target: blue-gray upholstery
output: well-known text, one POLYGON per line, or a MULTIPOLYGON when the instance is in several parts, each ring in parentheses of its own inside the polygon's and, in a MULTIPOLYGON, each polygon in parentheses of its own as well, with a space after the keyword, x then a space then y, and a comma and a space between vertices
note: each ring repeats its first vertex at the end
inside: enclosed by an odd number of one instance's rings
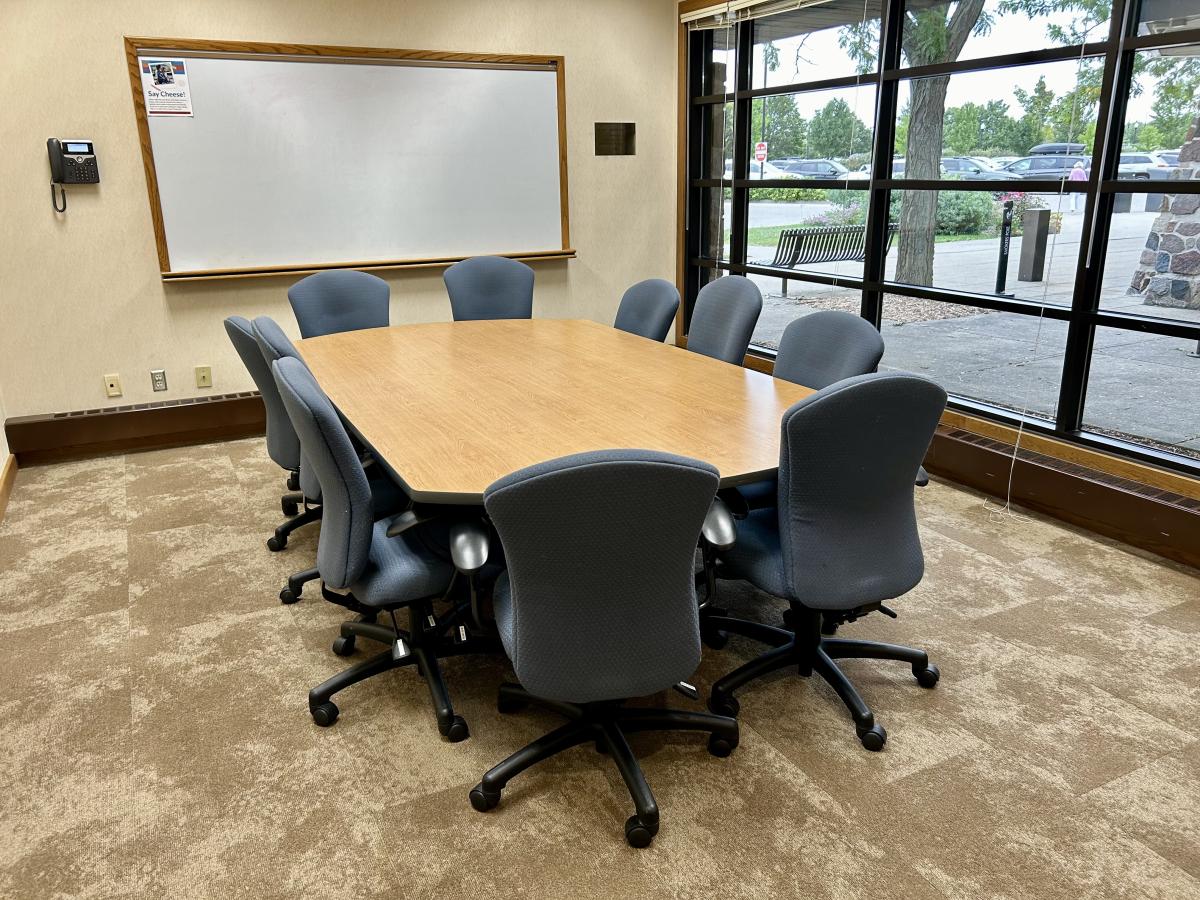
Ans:
POLYGON ((609 450, 578 454, 534 465, 494 482, 484 494, 484 504, 504 547, 509 572, 498 584, 493 603, 500 635, 520 681, 531 694, 574 703, 642 696, 662 690, 692 675, 700 660, 700 644, 692 562, 701 527, 718 485, 718 472, 707 463, 647 450, 609 450))
MULTIPOLYGON (((878 330, 860 316, 837 310, 822 310, 794 320, 785 328, 780 341, 773 376, 818 390, 845 378, 875 372, 884 351, 884 342, 878 330)), ((777 481, 768 479, 739 487, 739 491, 751 508, 774 506, 777 481)))
POLYGON ((267 361, 257 341, 250 321, 240 316, 231 316, 224 320, 225 329, 240 358, 251 376, 262 398, 266 412, 266 435, 268 455, 278 466, 290 471, 297 471, 300 466, 300 444, 283 404, 267 361))
POLYGON ((483 256, 466 259, 451 266, 445 272, 443 278, 451 303, 453 319, 459 321, 502 319, 527 319, 532 317, 534 274, 530 267, 518 261, 503 257, 483 256))
POLYGON ((846 378, 874 372, 884 352, 884 342, 878 330, 861 316, 838 310, 822 310, 794 320, 785 328, 779 344, 774 370, 775 377, 818 390, 846 378))
POLYGON ((678 290, 671 282, 657 278, 640 281, 627 289, 622 298, 614 323, 616 329, 639 335, 658 342, 664 341, 676 315, 680 301, 678 290))
MULTIPOLYGON (((269 365, 280 359, 291 358, 300 361, 297 349, 275 320, 267 316, 260 316, 255 318, 251 324, 253 333, 265 361, 269 365)), ((301 445, 299 467, 301 492, 310 501, 315 503, 321 500, 320 484, 311 467, 305 464, 303 449, 301 445)))
POLYGON ((698 291, 687 336, 687 350, 738 365, 742 364, 762 307, 762 297, 757 285, 743 276, 729 275, 710 282, 698 291))
POLYGON ((303 447, 305 461, 319 479, 323 501, 323 514, 316 565, 325 584, 339 590, 349 589, 360 603, 375 606, 392 606, 440 592, 446 587, 453 572, 452 566, 427 547, 418 528, 409 529, 396 538, 388 538, 385 533, 393 520, 385 519, 376 524, 370 484, 357 452, 337 413, 305 365, 299 359, 284 357, 273 363, 273 371, 284 403, 303 447))
POLYGON ((389 308, 390 288, 386 282, 372 274, 354 270, 345 269, 323 271, 307 276, 289 289, 288 296, 303 338, 389 325, 389 308))
POLYGON ((730 576, 743 578, 772 593, 816 610, 848 610, 900 596, 919 583, 924 570, 913 499, 914 480, 946 402, 946 392, 929 380, 908 374, 864 374, 840 381, 789 407, 782 420, 776 530, 772 531, 768 517, 776 511, 762 509, 740 524, 736 545, 720 555, 730 576))

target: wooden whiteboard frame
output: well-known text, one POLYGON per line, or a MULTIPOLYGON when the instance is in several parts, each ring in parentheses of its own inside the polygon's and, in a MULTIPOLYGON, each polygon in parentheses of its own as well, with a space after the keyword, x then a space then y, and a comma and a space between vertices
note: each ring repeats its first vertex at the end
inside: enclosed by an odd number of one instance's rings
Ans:
POLYGON ((570 258, 576 255, 570 244, 569 230, 564 57, 549 55, 493 54, 354 47, 344 46, 140 37, 125 36, 124 43, 161 276, 164 281, 181 281, 305 274, 330 268, 351 268, 363 270, 391 270, 449 266, 465 257, 451 257, 298 264, 176 271, 171 267, 151 138, 138 61, 140 54, 153 50, 199 53, 216 58, 274 57, 361 60, 421 61, 452 66, 459 63, 482 67, 537 66, 555 71, 557 80, 560 208, 562 249, 557 251, 515 252, 495 254, 526 261, 570 258))

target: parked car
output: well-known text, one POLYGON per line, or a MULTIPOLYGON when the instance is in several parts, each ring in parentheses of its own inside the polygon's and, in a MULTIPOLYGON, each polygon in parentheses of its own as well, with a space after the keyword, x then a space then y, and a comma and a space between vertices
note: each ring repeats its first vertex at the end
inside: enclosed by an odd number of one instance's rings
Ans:
POLYGON ((1180 149, 1170 150, 1156 151, 1152 154, 1166 162, 1169 166, 1176 167, 1179 165, 1180 149))
POLYGON ((1151 152, 1123 151, 1119 157, 1118 168, 1118 177, 1141 179, 1151 179, 1151 171, 1156 169, 1163 170, 1171 168, 1174 164, 1166 162, 1157 153, 1151 152))
POLYGON ((1048 154, 1022 157, 1004 167, 1002 171, 1008 177, 1018 177, 1023 179, 1050 180, 1063 179, 1067 177, 1077 162, 1083 162, 1085 170, 1090 169, 1091 162, 1088 156, 1048 154))
POLYGON ((1003 180, 1013 176, 999 171, 992 166, 975 157, 941 157, 941 166, 943 173, 946 177, 957 178, 964 180, 1003 180))
POLYGON ((1079 143, 1070 143, 1062 142, 1060 143, 1043 143, 1030 148, 1029 153, 1030 156, 1048 155, 1083 155, 1087 148, 1085 144, 1079 143))
POLYGON ((787 158, 789 159, 772 161, 776 167, 793 176, 804 179, 820 179, 839 180, 848 178, 849 170, 843 165, 833 160, 825 159, 807 159, 787 158))
POLYGON ((997 156, 990 159, 996 169, 1001 169, 1020 158, 1021 157, 1005 156, 997 156))
MULTIPOLYGON (((779 169, 770 160, 760 163, 751 159, 749 175, 749 179, 794 179, 798 176, 779 169)), ((733 165, 732 160, 726 160, 725 168, 722 177, 727 180, 733 180, 733 165)))

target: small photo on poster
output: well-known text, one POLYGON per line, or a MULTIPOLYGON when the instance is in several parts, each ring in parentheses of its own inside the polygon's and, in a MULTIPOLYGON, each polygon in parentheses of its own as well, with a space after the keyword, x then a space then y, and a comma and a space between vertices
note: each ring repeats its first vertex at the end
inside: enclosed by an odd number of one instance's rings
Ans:
POLYGON ((147 116, 189 116, 193 115, 186 65, 182 59, 167 59, 139 58, 147 116))

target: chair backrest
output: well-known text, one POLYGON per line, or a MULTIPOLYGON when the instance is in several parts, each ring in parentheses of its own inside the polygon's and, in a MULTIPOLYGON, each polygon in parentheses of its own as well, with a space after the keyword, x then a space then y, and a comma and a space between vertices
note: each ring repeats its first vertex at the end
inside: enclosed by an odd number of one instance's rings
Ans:
POLYGON ((360 459, 336 411, 307 367, 298 358, 284 357, 272 363, 272 370, 286 410, 300 439, 305 463, 315 474, 320 484, 322 499, 322 517, 317 556, 317 567, 322 579, 335 589, 348 589, 361 575, 367 563, 372 536, 373 514, 371 490, 360 459))
POLYGON ((923 560, 914 507, 914 481, 947 399, 946 391, 931 381, 909 374, 878 373, 844 379, 796 403, 785 412, 782 421, 778 496, 778 509, 784 580, 793 598, 814 609, 848 609, 897 597, 914 587, 923 576, 923 560))
POLYGON ((224 320, 225 329, 236 351, 249 372, 263 400, 266 411, 266 438, 268 454, 276 464, 290 471, 298 470, 300 466, 300 444, 283 404, 267 361, 259 345, 250 322, 242 316, 231 316, 224 320))
POLYGON ((884 352, 884 342, 878 330, 862 317, 844 311, 822 310, 792 321, 785 329, 780 341, 774 371, 775 377, 815 389, 820 389, 846 378, 874 372, 884 352))
POLYGON ((762 297, 757 285, 743 276, 729 275, 710 282, 698 291, 687 336, 687 349, 711 357, 738 365, 742 364, 762 307, 762 297))
MULTIPOLYGON (((295 346, 275 320, 267 316, 260 316, 255 318, 251 324, 253 333, 267 365, 284 358, 292 358, 304 365, 295 346)), ((312 468, 307 464, 301 440, 299 469, 301 493, 311 501, 319 501, 321 497, 320 484, 312 468)))
POLYGON ((534 465, 494 482, 484 494, 485 507, 499 534, 506 557, 511 591, 512 659, 519 681, 535 695, 577 703, 648 695, 691 676, 700 661, 700 648, 693 565, 696 542, 720 480, 716 469, 703 462, 659 452, 640 450, 607 450, 574 455, 534 465))
POLYGON ((518 261, 503 257, 483 256, 466 259, 451 266, 445 271, 443 278, 451 303, 453 319, 457 321, 500 319, 527 319, 532 317, 534 274, 530 267, 518 261))
POLYGON ((354 270, 345 269, 323 271, 307 276, 289 289, 288 296, 303 338, 308 338, 328 334, 390 325, 389 307, 390 289, 387 282, 372 274, 354 270))
POLYGON ((616 329, 639 335, 658 342, 664 341, 676 315, 680 301, 679 294, 674 284, 662 279, 648 279, 639 282, 627 289, 622 298, 614 323, 616 329))

